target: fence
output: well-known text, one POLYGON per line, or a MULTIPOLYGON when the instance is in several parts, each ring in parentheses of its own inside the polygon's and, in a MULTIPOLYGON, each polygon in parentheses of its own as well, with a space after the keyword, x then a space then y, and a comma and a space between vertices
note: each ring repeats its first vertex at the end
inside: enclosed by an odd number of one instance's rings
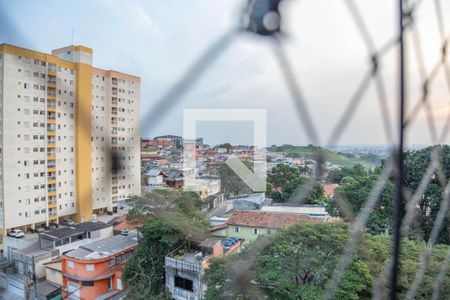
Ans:
MULTIPOLYGON (((323 139, 319 134, 315 120, 311 117, 308 99, 297 79, 291 63, 286 53, 281 25, 284 17, 279 8, 282 0, 249 0, 242 11, 242 25, 220 37, 202 53, 186 72, 143 118, 142 133, 160 121, 170 108, 178 103, 182 96, 190 90, 212 64, 231 44, 237 36, 250 33, 265 37, 273 50, 298 116, 309 140, 316 145, 334 145, 338 143, 357 110, 362 104, 371 84, 375 87, 386 140, 392 147, 392 157, 385 163, 379 179, 359 212, 355 216, 347 215, 352 221, 350 228, 350 239, 334 272, 326 294, 326 299, 332 299, 345 271, 350 264, 360 244, 363 230, 366 226, 370 214, 379 199, 385 184, 392 175, 396 180, 396 202, 393 218, 393 246, 391 259, 386 261, 381 278, 375 280, 373 298, 382 299, 389 291, 391 300, 397 298, 398 275, 401 270, 399 263, 401 237, 407 235, 415 219, 415 209, 430 181, 437 175, 443 188, 442 199, 425 251, 421 255, 420 264, 414 280, 407 295, 408 299, 414 299, 427 268, 427 259, 442 227, 448 211, 450 199, 450 183, 444 176, 438 148, 433 152, 431 161, 416 190, 410 192, 404 185, 404 145, 405 135, 421 112, 426 114, 430 140, 434 144, 440 144, 446 140, 450 127, 450 112, 442 130, 438 132, 430 98, 431 90, 439 72, 444 72, 448 91, 450 95, 450 67, 448 60, 450 33, 446 31, 444 13, 441 0, 399 0, 397 8, 398 33, 377 49, 365 20, 358 7, 358 1, 350 0, 341 0, 345 5, 366 48, 368 59, 365 74, 355 86, 352 94, 336 125, 327 139, 323 139), (416 23, 416 16, 424 2, 433 2, 440 44, 435 46, 441 53, 439 58, 430 70, 426 69, 421 36, 416 23), (390 118, 391 112, 387 101, 385 81, 382 74, 382 60, 389 51, 396 51, 398 55, 398 77, 396 81, 398 92, 398 109, 394 122, 390 118), (419 69, 421 95, 414 103, 406 92, 409 83, 407 58, 411 53, 419 69), (406 114, 406 105, 412 105, 411 113, 406 114), (386 290, 386 282, 390 283, 390 288, 386 290)), ((440 287, 450 264, 450 247, 447 258, 442 264, 440 274, 436 279, 433 298, 438 300, 440 287)), ((322 176, 322 168, 325 158, 323 152, 317 152, 316 175, 306 187, 311 187, 322 176)), ((301 202, 308 195, 308 189, 302 189, 302 193, 296 195, 292 201, 301 202)), ((4 26, 13 33, 17 32, 5 17, 4 26)), ((118 171, 120 162, 117 158, 112 167, 118 171)), ((113 155, 121 156, 114 151, 113 155)))

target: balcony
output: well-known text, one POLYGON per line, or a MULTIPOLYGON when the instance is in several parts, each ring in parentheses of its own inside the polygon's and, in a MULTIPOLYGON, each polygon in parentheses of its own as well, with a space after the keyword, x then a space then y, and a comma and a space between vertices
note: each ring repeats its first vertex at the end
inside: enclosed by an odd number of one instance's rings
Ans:
POLYGON ((118 92, 116 91, 118 91, 116 87, 115 89, 113 86, 112 91, 112 95, 118 95, 118 92))
POLYGON ((56 185, 56 176, 51 176, 47 177, 47 183, 49 184, 56 185))
POLYGON ((47 87, 50 88, 56 88, 56 77, 52 75, 49 75, 47 81, 47 87))
POLYGON ((57 214, 56 209, 52 209, 54 210, 49 210, 48 213, 49 219, 55 219, 57 218, 57 214))
POLYGON ((47 151, 47 159, 50 160, 56 160, 56 151, 47 151))
POLYGON ((49 63, 48 66, 48 75, 51 76, 56 76, 56 65, 52 63, 49 63))
POLYGON ((50 100, 56 100, 56 89, 53 87, 48 87, 47 92, 47 98, 50 100))
MULTIPOLYGON (((48 102, 47 105, 47 111, 50 113, 56 113, 56 103, 50 102, 48 102)), ((48 100, 50 100, 49 98, 48 100)))
POLYGON ((47 119, 47 123, 50 124, 55 124, 56 122, 56 116, 55 112, 48 111, 47 119))
POLYGON ((48 205, 51 206, 56 206, 57 202, 57 201, 56 197, 49 197, 48 201, 48 205))
POLYGON ((118 83, 118 79, 116 78, 112 78, 112 85, 117 85, 118 83))
POLYGON ((111 111, 112 116, 113 115, 117 115, 117 111, 118 112, 116 108, 113 107, 111 111))

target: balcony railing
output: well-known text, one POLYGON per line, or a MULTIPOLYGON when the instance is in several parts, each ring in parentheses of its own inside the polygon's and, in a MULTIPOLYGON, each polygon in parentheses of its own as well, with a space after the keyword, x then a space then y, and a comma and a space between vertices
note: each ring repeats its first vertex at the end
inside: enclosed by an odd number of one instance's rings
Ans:
POLYGON ((51 193, 52 192, 56 192, 56 187, 52 187, 54 188, 48 188, 48 192, 51 193))
POLYGON ((55 73, 56 73, 56 65, 54 64, 50 64, 49 62, 48 67, 48 72, 55 73))

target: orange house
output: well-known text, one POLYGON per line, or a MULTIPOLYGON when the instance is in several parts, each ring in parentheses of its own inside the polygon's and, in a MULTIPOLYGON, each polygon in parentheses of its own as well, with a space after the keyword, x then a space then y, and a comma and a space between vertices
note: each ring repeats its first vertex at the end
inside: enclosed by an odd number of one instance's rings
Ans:
POLYGON ((63 293, 63 298, 90 300, 109 299, 123 292, 124 286, 122 279, 122 272, 126 263, 131 257, 135 248, 138 246, 137 235, 131 235, 127 236, 117 235, 116 236, 88 244, 67 253, 62 256, 63 293))

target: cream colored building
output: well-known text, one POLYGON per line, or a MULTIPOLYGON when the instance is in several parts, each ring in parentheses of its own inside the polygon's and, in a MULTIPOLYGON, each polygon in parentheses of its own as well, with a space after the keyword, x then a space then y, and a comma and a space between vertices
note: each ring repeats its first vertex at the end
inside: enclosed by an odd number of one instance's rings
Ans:
POLYGON ((0 104, 1 108, 0 163, 0 228, 7 229, 19 227, 33 227, 37 224, 55 221, 64 216, 69 216, 79 221, 89 220, 93 212, 113 211, 116 206, 116 201, 140 194, 139 104, 140 98, 140 78, 118 72, 102 70, 92 67, 92 49, 82 46, 71 46, 53 50, 51 55, 6 44, 0 44, 0 104), (116 153, 118 169, 111 172, 111 152, 116 153))

